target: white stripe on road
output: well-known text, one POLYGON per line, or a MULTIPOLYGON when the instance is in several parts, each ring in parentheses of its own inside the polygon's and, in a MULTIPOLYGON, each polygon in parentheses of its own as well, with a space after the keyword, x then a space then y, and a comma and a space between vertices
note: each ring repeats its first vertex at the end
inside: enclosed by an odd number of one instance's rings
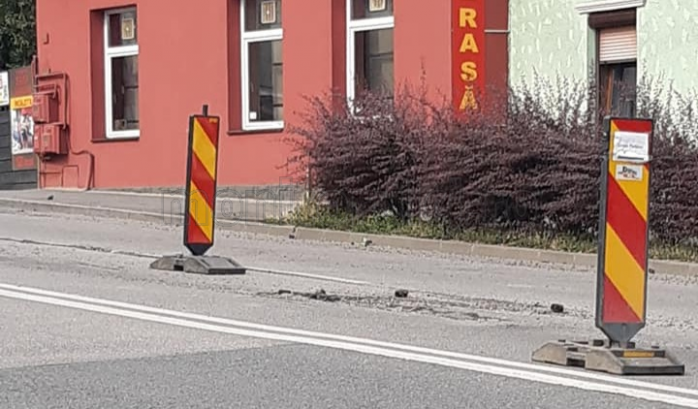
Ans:
POLYGON ((337 340, 332 339, 350 338, 254 324, 165 310, 130 304, 77 296, 29 288, 0 284, 0 296, 4 297, 41 303, 177 326, 222 333, 325 347, 451 367, 483 373, 597 392, 604 392, 652 401, 672 404, 689 408, 698 408, 698 400, 691 398, 651 391, 647 389, 671 389, 675 392, 690 395, 697 395, 697 391, 639 382, 634 382, 639 389, 609 384, 624 380, 610 377, 601 378, 609 383, 592 382, 574 378, 586 374, 579 372, 571 372, 567 377, 542 373, 544 367, 531 365, 533 370, 518 369, 514 367, 526 364, 503 361, 507 365, 483 364, 434 356, 450 354, 465 357, 474 362, 470 355, 448 353, 444 351, 424 349, 436 353, 425 354, 406 351, 410 348, 419 348, 362 339, 360 343, 337 340), (229 322, 228 326, 209 324, 200 321, 214 321, 229 322), (242 323, 246 327, 268 328, 268 330, 254 330, 238 328, 243 327, 242 323), (309 336, 291 335, 292 332, 299 333, 316 334, 321 336, 309 336), (71 299, 90 300, 91 303, 69 300, 71 299), (58 294, 61 298, 43 295, 42 294, 58 294), (387 348, 373 346, 369 344, 383 344, 387 348), (190 319, 174 318, 177 316, 188 316, 190 319), (106 305, 119 305, 123 307, 115 308, 106 305), (158 313, 138 312, 149 311, 158 313))
POLYGON ((582 378, 639 388, 650 389, 687 395, 698 396, 698 390, 675 387, 667 385, 651 383, 558 367, 518 362, 467 354, 380 341, 354 337, 279 327, 189 313, 101 299, 70 294, 0 283, 0 288, 29 293, 120 308, 155 314, 225 325, 272 332, 333 340, 374 346, 472 361, 495 365, 557 374, 562 376, 582 378))
POLYGON ((369 282, 336 277, 321 275, 290 271, 269 269, 258 267, 245 267, 247 271, 267 274, 278 275, 293 276, 302 278, 313 279, 322 281, 335 282, 346 284, 361 285, 370 285, 369 282))

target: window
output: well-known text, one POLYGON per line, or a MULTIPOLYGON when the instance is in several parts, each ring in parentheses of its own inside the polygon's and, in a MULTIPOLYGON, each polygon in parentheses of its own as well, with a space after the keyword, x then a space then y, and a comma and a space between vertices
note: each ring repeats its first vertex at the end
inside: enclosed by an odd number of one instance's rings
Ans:
POLYGON ((631 63, 611 64, 601 65, 600 70, 600 102, 603 115, 612 115, 628 117, 634 117, 636 113, 636 62, 631 63))
POLYGON ((138 56, 137 21, 135 9, 121 9, 106 12, 104 28, 105 48, 105 68, 106 102, 105 109, 107 138, 129 138, 138 137, 140 133, 139 127, 138 78, 138 56))
POLYGON ((394 51, 393 38, 394 19, 393 14, 393 0, 349 0, 347 5, 348 25, 347 67, 348 73, 347 96, 351 102, 361 91, 385 92, 392 96, 394 84, 393 55, 394 51))
MULTIPOLYGON (((627 17, 625 24, 617 25, 610 23, 598 30, 599 66, 599 102, 602 116, 611 115, 629 117, 634 117, 636 113, 637 59, 637 34, 633 15, 627 17)), ((597 16, 597 20, 602 19, 597 16)))
POLYGON ((282 40, 283 34, 281 22, 281 0, 243 0, 241 13, 242 41, 242 87, 243 129, 247 130, 283 128, 283 73, 282 40))

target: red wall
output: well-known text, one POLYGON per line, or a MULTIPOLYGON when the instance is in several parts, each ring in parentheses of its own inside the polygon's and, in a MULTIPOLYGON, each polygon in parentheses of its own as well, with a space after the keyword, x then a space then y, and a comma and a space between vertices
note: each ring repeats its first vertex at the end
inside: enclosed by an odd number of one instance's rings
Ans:
POLYGON ((405 1, 395 0, 395 22, 394 37, 395 51, 395 77, 396 85, 407 82, 419 86, 423 74, 427 82, 429 89, 434 97, 450 96, 451 84, 451 50, 450 46, 451 32, 451 8, 450 1, 405 1))
MULTIPOLYGON (((284 141, 284 133, 240 133, 239 13, 237 0, 208 0, 196 3, 186 0, 151 1, 138 0, 38 0, 37 17, 39 72, 67 72, 70 78, 70 137, 73 152, 87 150, 95 156, 94 187, 182 186, 185 176, 188 115, 200 111, 202 104, 209 104, 210 113, 222 116, 222 135, 219 154, 219 185, 256 185, 285 183, 287 174, 285 166, 292 150, 284 141), (139 97, 141 135, 138 140, 103 140, 103 128, 102 27, 98 12, 106 8, 137 5, 139 50, 139 97)), ((286 1, 283 5, 284 111, 286 127, 297 123, 299 111, 304 109, 303 96, 326 92, 332 87, 343 91, 345 86, 345 0, 286 1)), ((430 87, 450 95, 451 46, 450 39, 451 6, 447 1, 398 1, 395 10, 395 80, 418 83, 424 67, 430 87)), ((70 155, 67 161, 57 160, 43 165, 42 187, 85 187, 89 176, 89 156, 70 155)))

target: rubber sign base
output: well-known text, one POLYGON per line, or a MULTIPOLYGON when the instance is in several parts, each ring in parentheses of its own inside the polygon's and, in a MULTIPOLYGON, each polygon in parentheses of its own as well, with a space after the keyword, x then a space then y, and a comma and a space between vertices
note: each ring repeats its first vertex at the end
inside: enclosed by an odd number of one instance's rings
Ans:
POLYGON ((152 269, 168 271, 182 271, 186 273, 209 275, 238 275, 246 273, 246 269, 232 259, 222 257, 212 256, 171 255, 162 257, 151 263, 150 268, 152 269))
POLYGON ((559 340, 547 343, 533 353, 532 361, 536 362, 575 367, 581 367, 588 370, 608 373, 618 375, 685 375, 685 367, 672 355, 665 349, 653 347, 648 349, 636 348, 635 344, 631 342, 624 348, 609 345, 608 341, 600 340, 595 340, 591 342, 559 340))

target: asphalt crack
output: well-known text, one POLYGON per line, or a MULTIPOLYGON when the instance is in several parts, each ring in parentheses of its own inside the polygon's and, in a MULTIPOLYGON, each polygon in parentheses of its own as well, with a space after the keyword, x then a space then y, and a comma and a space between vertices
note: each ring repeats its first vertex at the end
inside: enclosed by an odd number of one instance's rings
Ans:
POLYGON ((434 316, 463 321, 490 322, 507 322, 505 318, 488 315, 475 311, 469 306, 448 300, 419 296, 401 297, 377 295, 348 295, 328 294, 325 290, 321 289, 313 292, 303 292, 287 290, 281 290, 269 292, 257 292, 258 296, 274 298, 281 298, 291 300, 309 300, 336 303, 341 303, 353 306, 376 309, 393 312, 406 313, 434 316))

